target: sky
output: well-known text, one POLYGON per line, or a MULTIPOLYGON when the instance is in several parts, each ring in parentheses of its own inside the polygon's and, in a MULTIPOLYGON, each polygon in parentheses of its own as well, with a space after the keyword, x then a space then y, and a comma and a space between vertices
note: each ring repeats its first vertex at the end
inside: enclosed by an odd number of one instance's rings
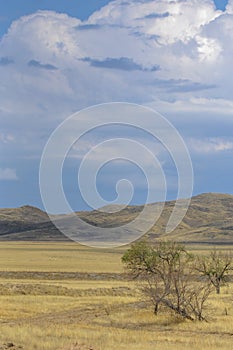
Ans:
MULTIPOLYGON (((39 0, 11 0, 0 3, 0 144, 0 207, 16 207, 24 205, 32 205, 43 208, 39 185, 39 171, 42 152, 53 131, 73 113, 98 104, 114 102, 134 103, 152 108, 165 117, 177 130, 183 138, 191 157, 194 175, 193 195, 208 192, 232 193, 233 127, 233 88, 232 71, 233 43, 233 0, 175 0, 117 0, 113 1, 103 0, 39 0)), ((163 169, 167 182, 167 200, 176 198, 178 191, 177 171, 172 158, 160 143, 149 135, 133 128, 106 127, 84 135, 79 144, 75 143, 64 161, 63 175, 63 185, 66 196, 74 210, 90 209, 81 196, 77 183, 77 173, 82 157, 98 144, 110 137, 124 137, 136 140, 154 150, 163 169)), ((143 204, 146 198, 146 179, 141 169, 131 162, 114 161, 102 165, 96 180, 99 193, 108 201, 114 200, 116 193, 116 183, 123 178, 127 178, 132 182, 135 191, 130 204, 143 204)), ((100 163, 106 158, 100 156, 100 163)), ((146 172, 150 165, 145 164, 146 172)))

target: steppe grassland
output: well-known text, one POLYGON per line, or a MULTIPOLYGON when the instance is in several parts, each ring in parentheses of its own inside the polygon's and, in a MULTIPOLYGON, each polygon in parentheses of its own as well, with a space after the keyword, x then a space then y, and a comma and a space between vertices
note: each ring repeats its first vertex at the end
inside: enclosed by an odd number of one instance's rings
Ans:
POLYGON ((121 257, 123 253, 123 248, 108 250, 102 249, 88 248, 75 243, 59 242, 60 243, 52 242, 35 243, 27 242, 0 242, 0 270, 15 271, 28 271, 63 272, 67 271, 90 272, 122 272, 123 268, 121 262, 121 257))
MULTIPOLYGON (((22 346, 26 349, 55 350, 76 342, 87 344, 98 350, 113 349, 144 350, 168 350, 172 349, 183 350, 189 349, 218 350, 233 349, 233 284, 224 287, 220 296, 213 294, 210 301, 209 310, 209 323, 184 321, 165 312, 155 317, 149 304, 144 304, 138 291, 136 283, 125 280, 104 279, 98 278, 98 274, 104 273, 111 274, 123 272, 121 257, 125 248, 102 250, 82 247, 74 243, 43 243, 1 242, 0 247, 0 271, 16 272, 14 278, 2 277, 0 281, 1 288, 7 285, 11 293, 0 295, 0 342, 11 341, 22 346), (52 278, 54 272, 70 272, 97 273, 97 280, 85 279, 81 280, 67 279, 65 273, 60 280, 52 278), (25 276, 21 280, 17 276, 17 272, 23 271, 34 272, 30 279, 25 276), (43 279, 43 273, 38 279, 37 272, 44 272, 51 273, 51 279, 43 279), (74 292, 73 296, 69 295, 70 291, 74 292)), ((197 245, 194 252, 204 253, 197 245)), ((205 246, 204 252, 210 248, 205 246)))

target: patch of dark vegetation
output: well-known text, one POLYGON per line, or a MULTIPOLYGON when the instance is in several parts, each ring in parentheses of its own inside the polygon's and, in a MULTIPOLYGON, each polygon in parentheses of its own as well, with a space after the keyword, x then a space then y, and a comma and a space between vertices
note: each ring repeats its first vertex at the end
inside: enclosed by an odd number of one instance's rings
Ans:
POLYGON ((80 289, 68 288, 56 285, 38 284, 32 283, 34 284, 26 283, 28 284, 12 283, 5 283, 0 285, 0 295, 36 295, 67 296, 72 297, 95 296, 134 296, 135 292, 131 288, 122 286, 118 287, 104 288, 98 288, 80 289))
POLYGON ((127 275, 119 273, 98 273, 76 272, 54 272, 20 271, 0 271, 0 278, 9 279, 20 279, 51 280, 95 280, 93 281, 104 280, 108 281, 111 280, 123 280, 127 279, 127 275))
POLYGON ((0 346, 0 350, 5 350, 9 349, 14 350, 18 350, 23 349, 23 347, 19 345, 15 345, 15 344, 11 342, 6 342, 8 343, 5 343, 1 345, 0 346))

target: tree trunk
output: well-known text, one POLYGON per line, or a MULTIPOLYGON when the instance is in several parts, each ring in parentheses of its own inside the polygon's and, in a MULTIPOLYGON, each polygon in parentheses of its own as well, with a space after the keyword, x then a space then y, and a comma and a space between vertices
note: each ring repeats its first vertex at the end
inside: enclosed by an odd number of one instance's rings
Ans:
POLYGON ((158 303, 156 303, 154 309, 154 314, 157 315, 158 314, 158 310, 159 306, 158 303))

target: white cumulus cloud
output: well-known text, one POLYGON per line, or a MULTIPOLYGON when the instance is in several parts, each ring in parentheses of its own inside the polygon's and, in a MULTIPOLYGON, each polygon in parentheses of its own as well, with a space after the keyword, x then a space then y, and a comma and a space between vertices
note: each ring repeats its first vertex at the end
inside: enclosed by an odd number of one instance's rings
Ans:
POLYGON ((175 1, 165 0, 139 1, 115 0, 96 12, 85 22, 67 15, 49 11, 39 11, 14 21, 0 43, 0 72, 1 76, 0 99, 0 119, 6 133, 11 132, 17 140, 21 139, 40 143, 47 138, 56 125, 78 109, 103 102, 119 101, 134 102, 149 105, 167 112, 183 109, 196 111, 200 108, 212 113, 227 109, 228 113, 233 99, 233 81, 231 77, 232 63, 233 21, 232 0, 228 5, 226 13, 215 9, 213 0, 179 0, 175 1))

